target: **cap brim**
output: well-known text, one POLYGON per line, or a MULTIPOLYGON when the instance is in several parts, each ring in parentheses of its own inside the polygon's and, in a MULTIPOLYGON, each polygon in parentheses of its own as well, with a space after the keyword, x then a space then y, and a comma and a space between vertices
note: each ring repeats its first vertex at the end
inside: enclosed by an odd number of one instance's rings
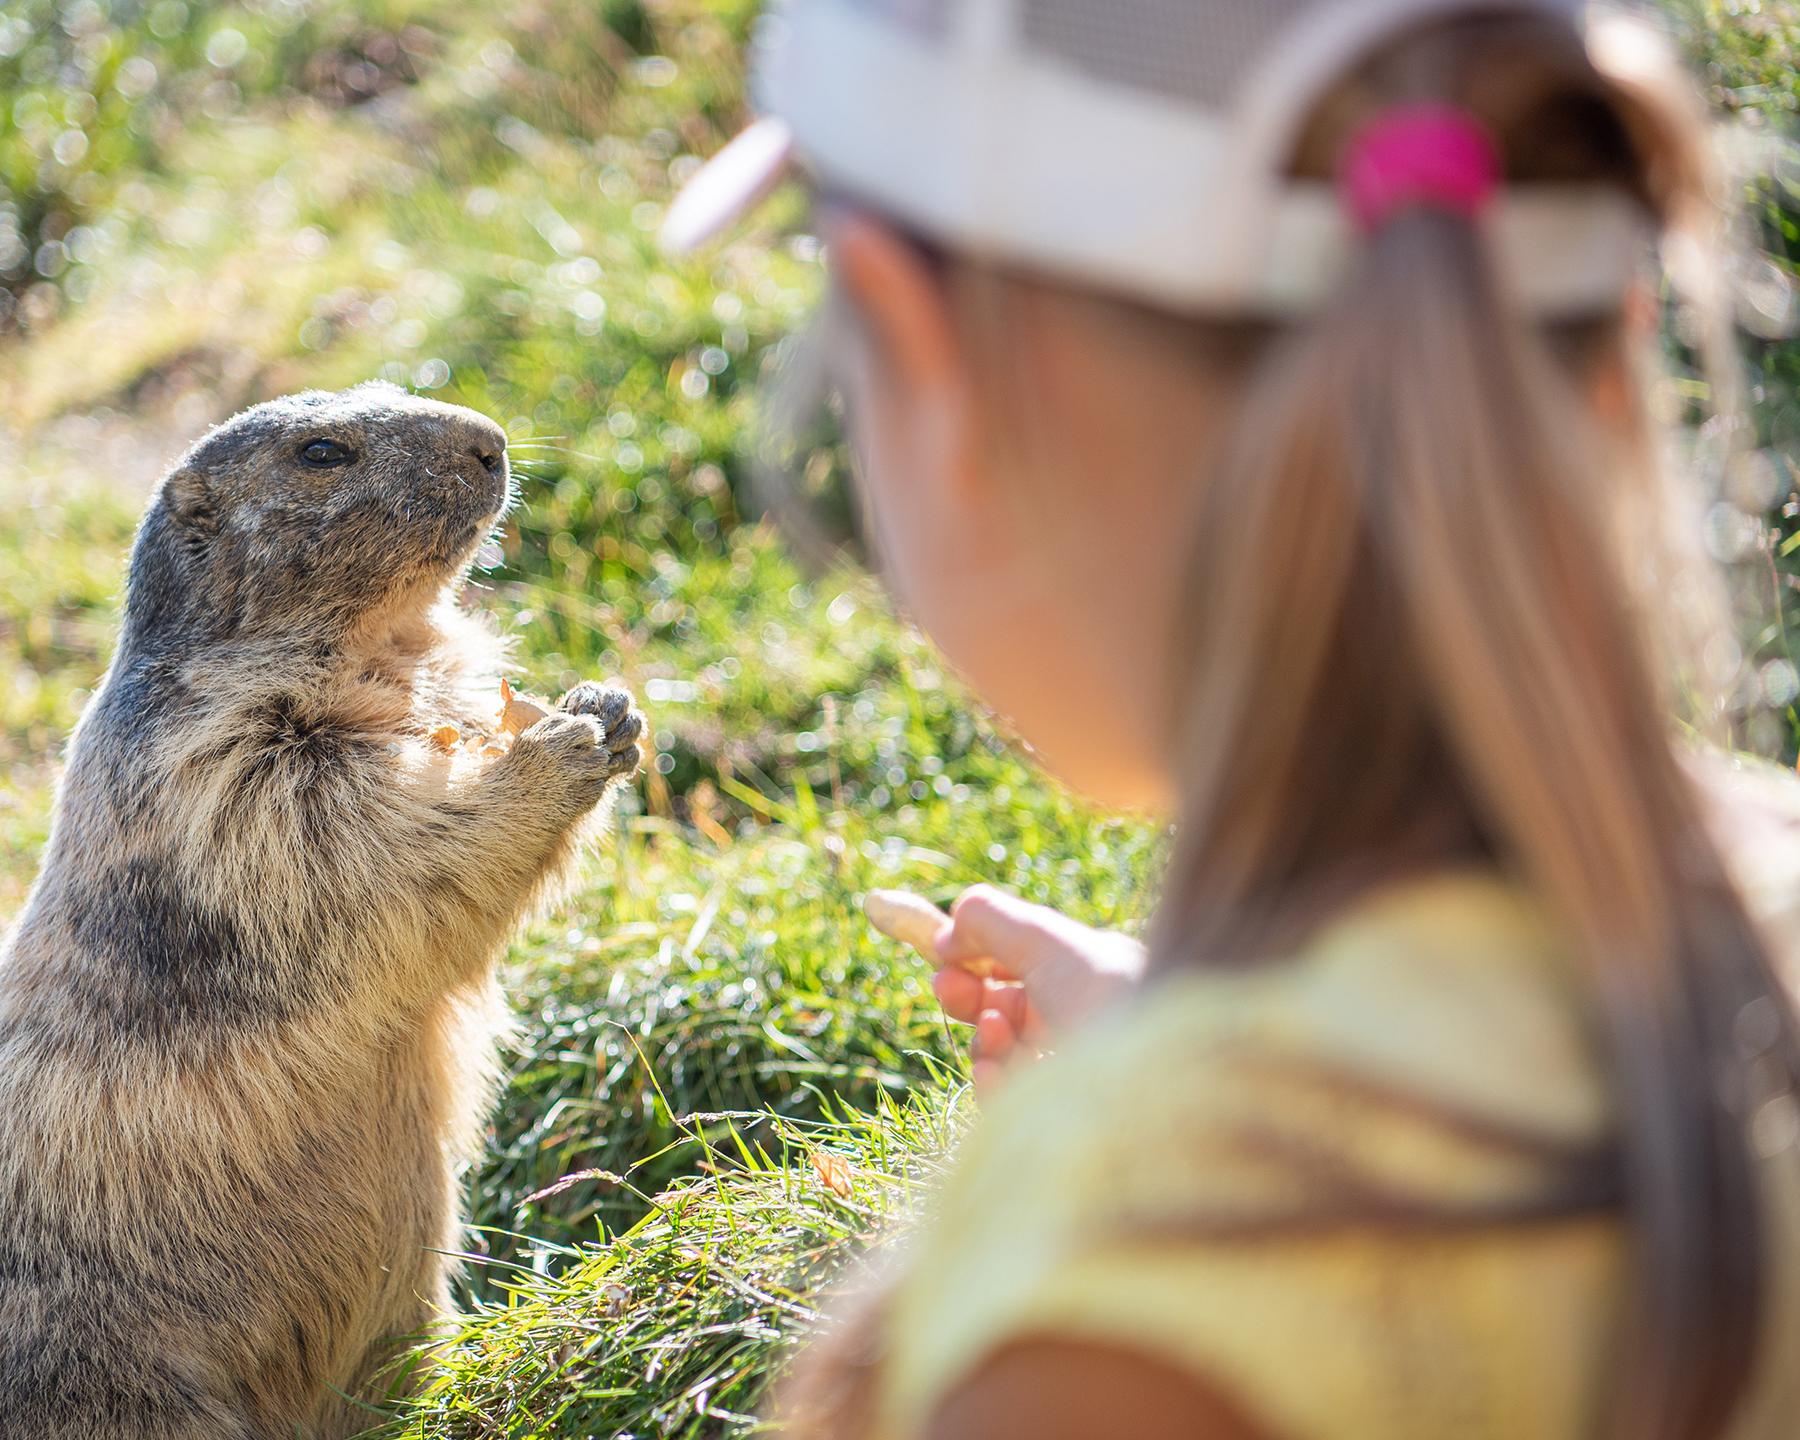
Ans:
POLYGON ((678 256, 689 254, 722 233, 766 196, 790 171, 793 161, 793 136, 787 124, 773 116, 758 120, 728 143, 691 178, 672 202, 660 231, 660 244, 667 253, 678 256))

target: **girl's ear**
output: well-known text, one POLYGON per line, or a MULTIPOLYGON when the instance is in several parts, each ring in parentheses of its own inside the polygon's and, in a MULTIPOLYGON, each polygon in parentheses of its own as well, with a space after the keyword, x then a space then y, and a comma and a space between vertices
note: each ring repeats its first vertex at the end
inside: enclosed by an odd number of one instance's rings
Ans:
MULTIPOLYGON (((1628 434, 1638 421, 1637 380, 1625 354, 1617 354, 1603 359, 1596 368, 1590 384, 1589 400, 1602 423, 1622 434, 1628 434)), ((1634 283, 1625 298, 1622 315, 1627 352, 1635 353, 1645 346, 1653 343, 1661 324, 1660 301, 1648 284, 1640 281, 1634 283)))
POLYGON ((941 397, 941 392, 960 383, 963 370, 957 339, 941 284, 926 260, 895 232, 876 221, 851 211, 834 215, 825 227, 825 237, 836 282, 853 304, 890 382, 902 388, 905 398, 915 401, 941 397))
POLYGON ((1648 342, 1655 337, 1662 325, 1661 303, 1656 291, 1645 279, 1634 280, 1626 295, 1623 309, 1628 339, 1634 344, 1648 342))

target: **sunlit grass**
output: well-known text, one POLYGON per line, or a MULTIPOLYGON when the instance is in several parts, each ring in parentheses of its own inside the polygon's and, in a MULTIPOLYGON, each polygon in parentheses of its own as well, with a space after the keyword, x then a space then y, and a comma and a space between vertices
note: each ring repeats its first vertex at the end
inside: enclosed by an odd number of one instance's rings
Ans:
POLYGON ((567 1435, 712 1436, 752 1432, 759 1408, 794 1344, 826 1319, 822 1300, 835 1284, 854 1284, 867 1267, 858 1263, 871 1238, 890 1233, 914 1211, 955 1134, 962 1091, 932 1085, 904 1101, 881 1100, 873 1111, 861 1114, 834 1103, 814 1122, 780 1121, 755 1111, 690 1121, 666 1155, 684 1173, 663 1188, 647 1186, 640 1171, 582 1176, 575 1186, 630 1193, 644 1218, 577 1249, 534 1251, 532 1263, 503 1269, 493 1282, 506 1298, 466 1324, 452 1344, 434 1353, 422 1393, 384 1435, 396 1440, 567 1435))

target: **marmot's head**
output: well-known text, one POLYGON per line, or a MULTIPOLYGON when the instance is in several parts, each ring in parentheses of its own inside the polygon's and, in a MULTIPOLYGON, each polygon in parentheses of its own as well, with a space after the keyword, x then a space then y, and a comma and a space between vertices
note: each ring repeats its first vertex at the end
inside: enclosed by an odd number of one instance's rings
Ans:
POLYGON ((131 565, 126 625, 138 639, 218 637, 258 629, 285 630, 350 624, 379 605, 434 594, 459 575, 510 502, 505 432, 475 412, 374 383, 339 392, 305 392, 251 407, 210 431, 179 459, 160 484, 139 530, 131 565))

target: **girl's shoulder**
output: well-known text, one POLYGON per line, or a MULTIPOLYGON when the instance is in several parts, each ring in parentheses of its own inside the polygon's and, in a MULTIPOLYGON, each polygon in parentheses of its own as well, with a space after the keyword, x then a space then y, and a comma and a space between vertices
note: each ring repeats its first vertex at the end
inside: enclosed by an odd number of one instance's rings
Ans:
POLYGON ((1604 1058, 1562 945, 1538 908, 1520 889, 1486 872, 1458 871, 1391 886, 1328 925, 1291 958, 1241 972, 1210 971, 1169 978, 1102 1022, 997 1098, 972 1147, 990 1154, 992 1174, 1033 1172, 1070 1202, 1134 1227, 1159 1211, 1222 1226, 1294 1218, 1359 1193, 1370 1207, 1402 1213, 1465 1206, 1487 1214, 1540 1205, 1544 1186, 1606 1141, 1612 1121, 1604 1058))
POLYGON ((1602 1061, 1551 928, 1523 893, 1486 873, 1453 873, 1390 888, 1329 926, 1290 959, 1249 972, 1196 974, 1163 982, 1009 1084, 974 1125, 894 1304, 886 1433, 904 1434, 982 1358, 1021 1338, 1055 1336, 1121 1346, 1189 1368, 1275 1432, 1305 1440, 1337 1434, 1454 1434, 1459 1406, 1494 1418, 1496 1436, 1576 1435, 1619 1263, 1606 1148, 1612 1127, 1602 1061), (1295 1384, 1295 1356, 1309 1356, 1306 1383, 1295 1384))

